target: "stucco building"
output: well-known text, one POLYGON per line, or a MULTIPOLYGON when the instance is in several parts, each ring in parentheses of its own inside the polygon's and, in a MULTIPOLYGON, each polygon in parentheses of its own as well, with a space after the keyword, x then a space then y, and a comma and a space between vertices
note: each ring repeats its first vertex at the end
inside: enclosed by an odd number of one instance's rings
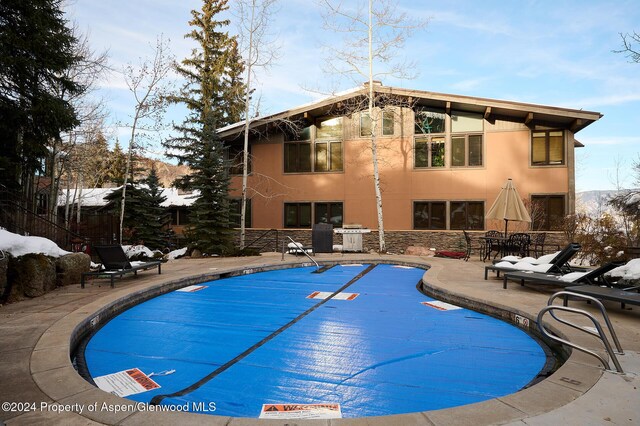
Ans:
MULTIPOLYGON (((575 209, 575 148, 582 146, 575 138, 576 133, 600 118, 600 113, 574 109, 388 87, 376 83, 376 108, 371 119, 366 108, 367 85, 332 97, 255 120, 251 123, 249 188, 250 212, 247 224, 250 229, 283 229, 290 233, 310 229, 314 223, 328 222, 337 227, 349 224, 359 224, 375 231, 377 227, 371 148, 371 130, 374 126, 378 145, 385 228, 390 248, 399 250, 411 242, 431 245, 453 231, 459 234, 462 229, 482 231, 500 226, 485 220, 485 215, 507 178, 512 178, 525 202, 533 207, 531 230, 558 230, 561 218, 575 209)), ((244 123, 237 123, 218 130, 229 149, 229 158, 241 159, 244 123)), ((232 167, 232 197, 240 197, 242 166, 232 167)))

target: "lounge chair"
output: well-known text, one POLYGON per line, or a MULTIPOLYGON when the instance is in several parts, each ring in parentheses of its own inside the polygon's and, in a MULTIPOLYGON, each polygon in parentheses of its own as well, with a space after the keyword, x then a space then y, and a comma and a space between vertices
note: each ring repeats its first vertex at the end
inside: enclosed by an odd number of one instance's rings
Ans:
POLYGON ((622 262, 610 262, 592 270, 580 272, 571 272, 563 275, 542 273, 527 271, 519 271, 505 272, 503 278, 503 288, 506 289, 508 280, 520 281, 522 287, 526 281, 537 284, 549 285, 565 287, 576 284, 591 285, 611 285, 606 279, 604 274, 622 265, 622 262))
MULTIPOLYGON (((637 291, 631 291, 623 289, 609 287, 589 286, 582 285, 580 286, 574 286, 566 287, 564 290, 580 294, 594 297, 600 300, 608 300, 622 303, 620 308, 624 309, 626 304, 640 305, 640 293, 637 291)), ((564 305, 567 306, 569 295, 564 296, 564 305)))
POLYGON ((110 278, 110 284, 113 289, 115 276, 121 277, 132 272, 136 277, 138 271, 158 267, 158 274, 161 274, 161 261, 135 262, 130 262, 121 246, 119 245, 109 245, 107 246, 94 246, 93 248, 100 259, 102 264, 102 269, 98 271, 94 271, 82 273, 81 278, 81 288, 85 288, 85 278, 89 276, 100 278, 110 278))
POLYGON ((547 273, 553 273, 557 274, 568 273, 573 271, 568 264, 569 260, 581 249, 581 245, 577 243, 570 243, 546 264, 534 265, 528 262, 520 262, 513 264, 509 262, 500 262, 493 265, 489 265, 485 267, 484 279, 488 280, 488 273, 490 270, 496 272, 498 278, 500 276, 500 272, 529 271, 547 273))

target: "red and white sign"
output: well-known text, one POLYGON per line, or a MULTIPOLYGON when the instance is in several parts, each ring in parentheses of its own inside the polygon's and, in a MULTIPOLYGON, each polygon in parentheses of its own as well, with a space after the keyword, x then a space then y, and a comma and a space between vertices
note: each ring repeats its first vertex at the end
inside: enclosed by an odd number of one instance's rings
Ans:
MULTIPOLYGON (((335 300, 353 300, 360 295, 357 293, 342 293, 342 292, 335 295, 332 299, 335 300)), ((313 299, 326 299, 334 293, 328 292, 324 292, 316 291, 312 293, 306 298, 313 299)))
POLYGON ((132 369, 126 370, 94 378, 94 381, 99 388, 105 391, 121 397, 140 393, 159 388, 161 386, 136 367, 132 369))
POLYGON ((455 305, 449 304, 445 302, 435 300, 433 301, 428 301, 422 302, 420 303, 424 305, 438 310, 445 311, 463 309, 460 307, 455 305))
POLYGON ((325 419, 342 418, 340 404, 263 404, 259 418, 264 419, 325 419))

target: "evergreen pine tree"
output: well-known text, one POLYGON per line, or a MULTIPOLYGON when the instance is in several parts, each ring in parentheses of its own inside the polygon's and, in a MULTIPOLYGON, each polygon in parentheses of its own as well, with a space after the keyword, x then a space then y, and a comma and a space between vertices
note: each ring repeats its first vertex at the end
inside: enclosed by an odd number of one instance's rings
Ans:
POLYGON ((109 163, 106 180, 121 186, 124 182, 125 169, 126 161, 126 157, 117 139, 113 150, 109 156, 109 163))
MULTIPOLYGON (((137 244, 140 242, 139 233, 139 228, 144 219, 142 218, 145 208, 142 201, 144 197, 143 190, 135 185, 131 180, 127 184, 127 199, 124 217, 122 242, 128 244, 137 244)), ((121 186, 103 198, 108 201, 106 209, 116 217, 120 216, 122 195, 122 186, 121 186)))
POLYGON ((191 175, 178 182, 179 187, 185 185, 200 192, 198 199, 194 202, 191 212, 191 224, 187 230, 186 235, 192 246, 207 254, 227 254, 231 252, 231 246, 233 235, 233 226, 230 220, 230 216, 228 196, 229 180, 222 142, 218 136, 213 122, 214 118, 210 117, 206 122, 200 136, 203 142, 197 145, 190 160, 190 165, 194 171, 191 175))
POLYGON ((60 133, 70 129, 78 123, 77 115, 72 105, 60 97, 61 92, 72 94, 81 91, 81 86, 67 76, 66 71, 78 61, 73 48, 78 41, 67 26, 62 9, 62 0, 1 0, 0 5, 0 135, 0 178, 4 183, 17 189, 21 188, 30 197, 31 181, 36 171, 41 169, 42 159, 46 157, 48 140, 60 138, 60 133))
POLYGON ((140 182, 146 185, 139 188, 140 201, 134 206, 138 209, 138 224, 136 228, 136 234, 139 240, 144 242, 147 247, 160 250, 166 246, 166 239, 168 228, 171 218, 166 208, 160 205, 167 199, 162 194, 162 188, 157 173, 155 163, 150 170, 148 177, 140 182))
POLYGON ((239 121, 243 105, 244 84, 241 76, 245 69, 238 51, 237 40, 222 29, 230 24, 228 20, 218 20, 218 15, 228 9, 227 0, 203 0, 202 11, 192 11, 192 19, 189 23, 194 29, 185 36, 196 41, 199 47, 175 69, 187 81, 179 94, 170 98, 171 102, 185 104, 190 112, 183 124, 174 127, 181 136, 165 141, 164 146, 169 149, 168 156, 175 158, 182 164, 187 164, 193 171, 191 175, 182 177, 174 182, 174 186, 184 189, 200 191, 200 197, 193 205, 191 219, 191 229, 188 235, 192 245, 205 252, 220 254, 228 252, 232 236, 232 226, 229 220, 228 199, 229 179, 224 158, 224 149, 215 128, 239 121))

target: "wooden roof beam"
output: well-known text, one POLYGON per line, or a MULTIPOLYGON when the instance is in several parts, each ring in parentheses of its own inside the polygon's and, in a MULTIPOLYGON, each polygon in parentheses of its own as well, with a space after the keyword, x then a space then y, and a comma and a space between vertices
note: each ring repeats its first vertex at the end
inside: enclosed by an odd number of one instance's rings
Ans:
POLYGON ((528 127, 531 128, 533 127, 533 122, 534 114, 531 112, 529 112, 525 118, 524 124, 528 127))

